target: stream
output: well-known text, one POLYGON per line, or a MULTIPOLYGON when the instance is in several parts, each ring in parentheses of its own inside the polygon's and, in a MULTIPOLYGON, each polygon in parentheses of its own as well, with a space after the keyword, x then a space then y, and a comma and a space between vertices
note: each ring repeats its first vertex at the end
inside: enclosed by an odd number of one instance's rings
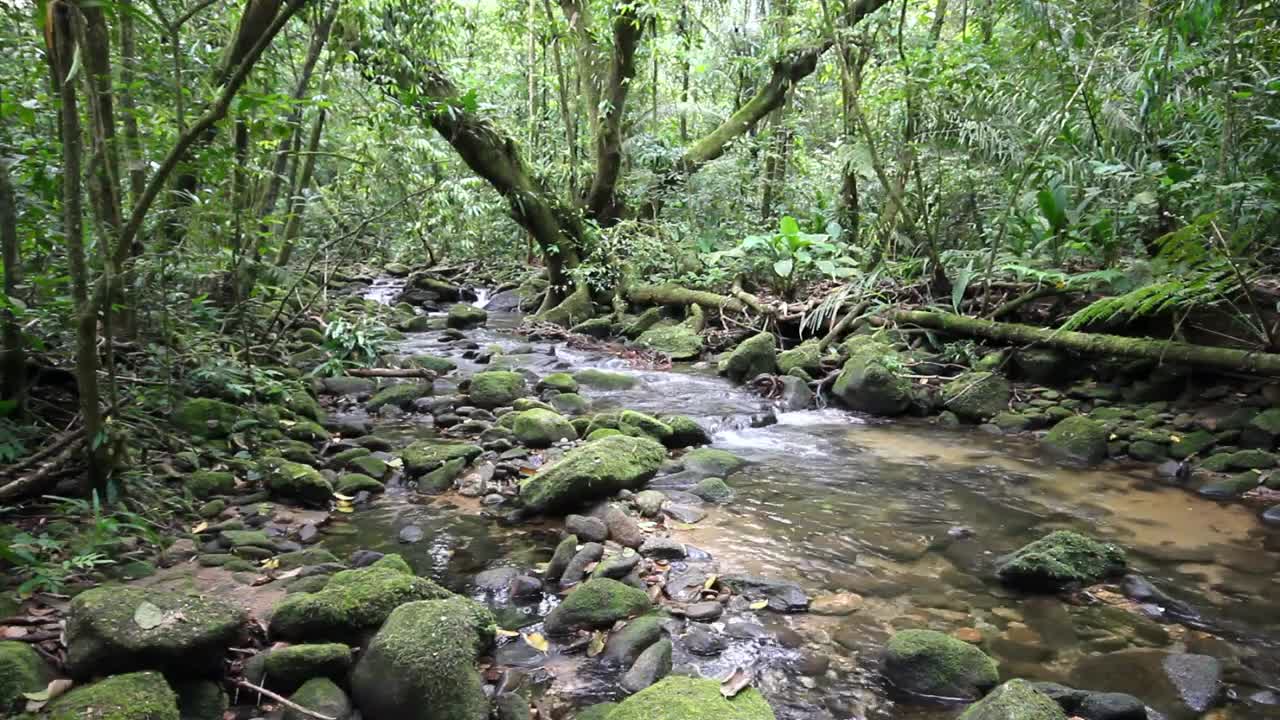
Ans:
MULTIPOLYGON (((959 713, 957 706, 921 705, 892 696, 877 676, 875 656, 893 630, 917 627, 982 634, 985 649, 1000 662, 1002 676, 1064 682, 1099 676, 1090 659, 1134 647, 1212 655, 1223 661, 1230 718, 1280 718, 1280 534, 1267 530, 1245 506, 1213 503, 1157 482, 1149 465, 1110 464, 1090 471, 1055 466, 1024 440, 996 436, 971 428, 944 429, 921 421, 877 421, 832 408, 775 414, 767 400, 716 376, 710 368, 637 369, 615 356, 526 339, 515 332, 521 316, 490 311, 488 326, 466 333, 477 346, 501 345, 505 352, 483 366, 463 357, 464 348, 434 332, 410 333, 394 352, 448 356, 459 369, 436 381, 437 395, 476 370, 520 368, 536 375, 594 367, 632 375, 640 382, 626 391, 581 390, 596 410, 615 408, 690 415, 713 435, 713 447, 731 451, 749 463, 726 479, 736 495, 727 505, 702 505, 708 516, 695 524, 675 524, 672 537, 705 552, 673 564, 672 571, 743 572, 796 582, 813 598, 842 593, 861 596, 861 608, 849 615, 781 614, 733 607, 714 626, 728 641, 717 656, 697 655, 675 634, 675 670, 722 678, 736 667, 749 667, 780 718, 951 718, 959 713), (1081 530, 1125 547, 1134 575, 1125 591, 1081 597, 1027 596, 1005 589, 991 577, 995 559, 1057 528, 1081 530)), ((425 497, 393 481, 385 494, 357 511, 324 544, 339 555, 363 548, 402 554, 417 572, 490 604, 505 629, 533 628, 558 600, 552 594, 521 605, 472 585, 476 573, 504 565, 528 569, 548 560, 561 532, 552 520, 505 526, 475 501, 453 495, 425 497), (412 545, 398 542, 399 529, 411 523, 425 529, 425 539, 412 545)), ((520 668, 569 706, 620 699, 619 671, 554 644, 545 656, 515 639, 495 651, 495 666, 520 668)), ((375 419, 379 432, 407 439, 435 434, 411 415, 375 419)), ((379 282, 367 295, 387 302, 395 283, 379 282)), ((1161 699, 1139 695, 1154 708, 1161 699)), ((664 488, 661 474, 650 487, 664 488)))

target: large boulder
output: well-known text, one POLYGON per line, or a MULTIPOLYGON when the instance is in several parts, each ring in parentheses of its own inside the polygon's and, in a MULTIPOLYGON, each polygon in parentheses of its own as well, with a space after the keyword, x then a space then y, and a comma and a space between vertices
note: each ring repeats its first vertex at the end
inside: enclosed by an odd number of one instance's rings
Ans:
POLYGON ((323 504, 329 501, 333 493, 332 484, 314 468, 307 465, 278 458, 268 458, 258 464, 263 477, 263 484, 272 496, 312 504, 323 504))
POLYGON ((999 682, 997 663, 975 646, 946 634, 932 630, 910 629, 897 632, 890 638, 881 655, 881 671, 887 681, 900 691, 914 695, 972 700, 980 697, 999 682))
POLYGON ((942 389, 943 406, 963 419, 975 422, 984 422, 1007 410, 1011 395, 1011 389, 1007 380, 998 374, 991 372, 969 372, 956 377, 945 384, 942 389))
POLYGON ((762 374, 772 374, 778 369, 777 362, 776 340, 772 333, 763 332, 749 338, 741 343, 718 364, 718 372, 736 382, 746 382, 762 374))
POLYGON ((42 717, 49 720, 179 720, 178 697, 161 674, 154 672, 137 672, 112 676, 92 684, 78 687, 50 702, 42 717))
POLYGON ((475 661, 493 642, 496 624, 488 610, 470 599, 454 596, 446 598, 402 605, 392 612, 364 652, 352 676, 352 692, 364 717, 370 720, 485 720, 489 715, 489 705, 475 661))
POLYGON ((1000 561, 997 572, 1002 581, 1023 589, 1037 591, 1056 591, 1072 585, 1089 585, 1123 573, 1126 565, 1124 552, 1115 545, 1104 543, 1071 531, 1058 530, 1021 548, 1000 561))
POLYGON ((250 414, 240 406, 208 398, 193 398, 184 402, 174 414, 172 420, 177 427, 191 435, 203 438, 222 438, 230 434, 237 423, 248 418, 250 414))
POLYGON ((609 627, 619 620, 645 613, 651 606, 648 596, 644 591, 608 578, 595 578, 587 581, 572 591, 545 617, 544 626, 547 632, 553 634, 565 634, 578 629, 596 629, 609 627))
POLYGON ((482 448, 476 445, 440 440, 426 439, 414 442, 402 450, 400 455, 405 473, 412 477, 418 477, 436 470, 450 462, 460 460, 462 465, 473 461, 483 452, 482 448))
POLYGON ((487 321, 488 315, 485 310, 469 304, 458 303, 452 306, 447 314, 446 323, 448 327, 458 329, 466 329, 484 325, 487 321))
POLYGON ((240 608, 217 599, 133 587, 101 586, 78 594, 70 604, 66 627, 67 658, 66 669, 73 678, 82 679, 96 675, 122 673, 138 670, 160 670, 175 677, 216 675, 221 672, 226 648, 236 643, 247 616, 240 608))
MULTIPOLYGON (((337 720, 346 720, 351 717, 353 708, 346 694, 332 679, 325 677, 316 677, 305 682, 290 698, 291 702, 312 712, 337 720)), ((314 720, 314 715, 286 707, 280 720, 314 720)))
POLYGON ((1107 457, 1108 432, 1102 423, 1084 416, 1073 416, 1060 421, 1042 441, 1042 447, 1051 454, 1059 458, 1088 465, 1097 464, 1107 457))
POLYGON ((900 357, 890 346, 872 339, 857 336, 858 342, 848 342, 844 345, 849 351, 849 356, 833 385, 833 393, 850 409, 873 414, 890 416, 903 414, 910 407, 912 400, 912 389, 910 381, 903 376, 903 368, 900 357))
POLYGON ((291 692, 311 678, 324 677, 337 681, 344 680, 352 664, 352 650, 343 643, 309 644, 303 643, 276 648, 255 656, 245 663, 244 674, 252 683, 263 684, 278 692, 291 692))
POLYGON ((685 415, 664 415, 659 418, 661 422, 671 429, 672 434, 663 441, 669 448, 682 448, 706 444, 711 442, 710 436, 704 428, 693 419, 685 415))
POLYGON ((511 371, 488 371, 475 374, 471 379, 468 394, 473 404, 479 407, 489 409, 510 405, 518 398, 526 396, 528 391, 525 379, 521 374, 511 371))
POLYGON ((0 716, 4 716, 24 701, 23 694, 43 690, 51 676, 51 671, 43 659, 28 643, 15 641, 0 641, 0 716))
POLYGON ((1040 692, 1029 682, 1019 679, 1015 679, 1002 684, 984 698, 972 705, 960 716, 960 720, 1066 720, 1066 715, 1061 707, 1050 697, 1040 692))
POLYGON ((817 373, 820 369, 822 354, 819 339, 808 340, 793 348, 779 353, 776 361, 778 373, 786 375, 793 370, 801 370, 811 374, 817 373))
POLYGON ((618 416, 617 429, 625 435, 636 437, 648 437, 665 444, 673 437, 674 431, 668 424, 649 415, 631 410, 625 410, 618 416))
POLYGON ((1174 653, 1151 649, 1129 649, 1098 655, 1091 655, 1082 659, 1070 673, 1072 685, 1093 690, 1134 695, 1171 720, 1191 720, 1202 716, 1223 698, 1222 663, 1209 655, 1174 653))
POLYGON ((643 348, 664 353, 674 360, 690 360, 698 357, 703 349, 703 340, 700 334, 688 324, 661 323, 646 330, 636 338, 635 344, 643 348))
POLYGON ((678 676, 671 676, 629 697, 607 714, 608 720, 775 720, 774 713, 766 700, 755 688, 748 688, 727 699, 721 692, 721 684, 716 680, 678 676))
POLYGON ((649 438, 614 435, 589 442, 568 452, 559 460, 543 468, 520 485, 520 498, 525 507, 538 512, 568 510, 594 500, 610 496, 623 489, 636 490, 657 472, 666 455, 664 446, 649 438))
POLYGON ((269 633, 272 638, 289 642, 350 641, 380 626, 397 607, 408 602, 446 598, 453 594, 428 579, 414 576, 399 555, 387 555, 367 567, 337 572, 320 591, 313 593, 295 593, 287 596, 276 606, 270 622, 269 633))
POLYGON ((511 428, 519 442, 531 448, 546 448, 560 441, 577 439, 577 433, 568 419, 555 412, 539 408, 533 408, 516 414, 511 428))

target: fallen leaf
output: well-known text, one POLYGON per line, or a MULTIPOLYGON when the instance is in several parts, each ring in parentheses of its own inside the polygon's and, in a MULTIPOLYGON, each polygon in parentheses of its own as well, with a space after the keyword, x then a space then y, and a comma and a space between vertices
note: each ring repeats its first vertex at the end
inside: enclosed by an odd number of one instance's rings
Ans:
POLYGON ((707 578, 703 585, 703 589, 708 591, 712 589, 718 579, 718 575, 714 574, 710 574, 707 578))
POLYGON ((721 682, 720 689, 721 694, 727 698, 731 698, 735 696, 750 685, 752 680, 752 673, 743 667, 737 667, 732 673, 721 682))
POLYGON ((494 633, 499 637, 515 637, 519 636, 519 632, 515 631, 499 628, 494 633))
POLYGON ((208 527, 208 523, 203 521, 193 527, 191 531, 194 534, 198 534, 204 532, 208 527))
POLYGON ((549 651, 549 644, 545 637, 539 633, 532 633, 523 636, 523 640, 530 646, 545 654, 549 651))
POLYGON ((334 498, 341 502, 345 501, 348 502, 354 500, 354 496, 348 496, 344 494, 338 492, 334 492, 333 495, 334 498))
POLYGON ((768 605, 768 600, 760 600, 750 603, 749 608, 753 610, 760 610, 766 608, 768 605))
POLYGON ((261 562, 261 566, 265 569, 275 569, 279 567, 280 562, 278 558, 274 557, 265 559, 261 562))
POLYGON ((588 646, 587 653, 588 657, 595 657, 604 650, 606 639, 605 633, 601 631, 595 631, 588 646))
POLYGON ((165 622, 165 615, 164 611, 148 601, 143 601, 136 609, 134 615, 134 622, 140 627, 145 630, 153 629, 161 625, 165 622))

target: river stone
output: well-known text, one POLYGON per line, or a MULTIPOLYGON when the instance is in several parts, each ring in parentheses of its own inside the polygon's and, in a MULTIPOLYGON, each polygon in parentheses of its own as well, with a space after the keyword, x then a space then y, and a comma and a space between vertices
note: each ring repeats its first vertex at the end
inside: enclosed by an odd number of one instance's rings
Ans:
POLYGON ((801 612, 808 609, 810 602, 808 597, 800 587, 792 583, 752 575, 735 574, 721 576, 718 580, 733 592, 752 601, 767 600, 769 609, 779 612, 801 612))
POLYGON ((579 540, 576 535, 570 534, 557 545, 543 575, 548 581, 556 581, 561 577, 576 553, 579 540))
POLYGON ((676 560, 685 558, 687 554, 686 548, 684 544, 667 537, 650 536, 639 548, 639 554, 646 557, 670 560, 676 560))
POLYGON ((684 635, 680 638, 683 648, 693 655, 708 657, 718 656, 728 648, 728 641, 722 636, 708 629, 697 623, 692 623, 684 635))
POLYGON ((458 329, 467 329, 484 325, 487 321, 489 315, 484 309, 468 304, 459 303, 452 306, 448 312, 446 320, 447 327, 458 329))
POLYGON ((615 504, 610 503, 603 512, 603 519, 608 528, 610 539, 627 548, 638 549, 646 539, 646 535, 636 520, 615 504))
POLYGON ((492 645, 496 623, 489 611, 480 604, 463 597, 453 596, 442 599, 413 602, 399 606, 389 616, 361 656, 351 680, 352 692, 364 718, 371 720, 485 720, 489 715, 489 705, 476 664, 477 657, 492 645))
POLYGON ((545 617, 544 626, 548 633, 559 635, 579 629, 595 629, 608 627, 617 621, 643 613, 650 608, 649 598, 644 591, 607 578, 590 579, 572 591, 545 617))
POLYGON ((1129 649, 1083 658, 1070 673, 1071 682, 1077 686, 1099 691, 1132 694, 1173 720, 1189 720, 1200 716, 1217 704, 1223 694, 1221 662, 1210 656, 1167 652, 1150 649, 1129 649))
POLYGON ((400 452, 405 472, 412 477, 418 477, 440 468, 451 461, 462 460, 464 465, 474 460, 483 453, 483 449, 477 445, 429 439, 414 442, 400 452))
POLYGON ((716 680, 676 676, 670 676, 628 698, 607 714, 608 720, 775 720, 774 712, 759 691, 750 686, 729 699, 722 695, 720 682, 716 680))
POLYGON ((472 403, 481 408, 490 409, 510 405, 514 400, 529 394, 524 377, 520 373, 509 371, 486 371, 472 376, 468 393, 472 403))
POLYGON ((365 409, 371 413, 376 412, 387 406, 395 407, 407 411, 413 409, 414 402, 432 394, 434 388, 430 382, 406 382, 389 386, 375 393, 365 404, 365 409))
POLYGON ((519 441, 524 445, 531 448, 546 448, 564 440, 577 440, 577 433, 568 419, 553 411, 535 408, 516 414, 511 428, 519 441))
POLYGON ((46 706, 41 717, 47 720, 179 720, 178 697, 162 675, 156 672, 135 672, 111 676, 92 684, 80 686, 53 700, 46 706))
POLYGON ((694 495, 707 502, 722 503, 730 499, 734 492, 722 479, 715 477, 702 479, 689 491, 694 495))
POLYGON ((696 359, 703 351, 703 340, 700 334, 688 324, 660 323, 641 333, 634 341, 638 347, 664 353, 675 361, 696 359))
POLYGON ((31 693, 44 690, 52 675, 51 670, 41 656, 26 642, 10 641, 0 641, 0 716, 5 716, 11 710, 16 708, 20 702, 24 702, 23 693, 31 693))
POLYGON ((642 652, 630 669, 623 676, 620 683, 624 689, 630 692, 637 692, 652 685, 669 674, 672 666, 672 644, 669 639, 663 638, 654 643, 642 652))
POLYGON ((703 622, 709 622, 718 619, 723 613, 723 606, 717 601, 711 600, 709 601, 699 602, 693 603, 685 607, 684 611, 685 617, 692 621, 703 622))
POLYGON ((1074 416, 1064 419, 1052 428, 1042 442, 1042 446, 1051 454, 1060 458, 1089 465, 1097 464, 1107 457, 1108 434, 1104 425, 1100 422, 1084 416, 1074 416))
POLYGON ((707 512, 698 507, 669 501, 662 505, 662 513, 672 518, 681 523, 690 524, 698 523, 707 516, 707 512))
POLYGON ((864 604, 864 598, 856 593, 846 592, 840 592, 832 595, 825 595, 814 598, 811 604, 810 611, 816 615, 837 616, 847 616, 861 609, 864 604))
POLYGON ((663 503, 666 502, 667 496, 660 491, 652 490, 645 490, 635 494, 632 498, 632 502, 641 515, 648 518, 652 518, 660 514, 663 503))
POLYGON ((225 437, 231 433, 236 424, 250 417, 248 411, 239 406, 209 398, 193 398, 185 401, 173 415, 172 420, 176 427, 195 437, 214 439, 225 437))
POLYGON ((244 675, 249 681, 283 693, 292 692, 311 678, 322 677, 343 682, 352 664, 352 653, 349 647, 340 643, 323 644, 296 644, 265 651, 251 658, 244 665, 244 675))
POLYGON ((812 339, 804 342, 792 349, 779 353, 776 360, 777 370, 780 374, 785 375, 789 373, 794 369, 800 369, 810 373, 816 373, 820 368, 822 351, 818 340, 812 339))
POLYGON ((831 388, 833 392, 849 409, 873 414, 891 416, 905 413, 912 401, 912 389, 910 381, 902 375, 902 362, 897 352, 887 345, 865 336, 854 336, 843 345, 850 351, 849 356, 831 388))
POLYGON ((630 410, 623 410, 618 417, 617 429, 625 435, 636 437, 647 437, 666 444, 674 434, 672 428, 656 418, 646 414, 630 410))
POLYGON ((203 499, 216 495, 224 495, 232 493, 235 489, 235 478, 232 472, 202 470, 194 472, 189 476, 184 484, 194 498, 203 499))
POLYGON ((640 564, 641 556, 631 548, 624 548, 619 552, 610 554, 603 558, 597 566, 591 573, 591 578, 602 577, 623 580, 640 564))
POLYGON ((718 364, 718 372, 732 380, 740 383, 748 381, 761 374, 773 374, 778 368, 777 364, 776 339, 772 333, 762 332, 743 341, 718 364))
POLYGON ((607 390, 621 390, 633 388, 639 383, 638 379, 631 375, 592 368, 588 368, 575 372, 572 377, 580 384, 596 389, 607 390))
POLYGON ((777 379, 783 387, 780 394, 780 409, 784 412, 795 412, 808 408, 814 397, 814 393, 810 388, 809 383, 806 379, 792 375, 785 375, 777 379))
MULTIPOLYGON (((314 712, 339 720, 347 720, 352 714, 351 702, 344 691, 328 677, 317 677, 307 681, 289 698, 291 702, 314 712)), ((285 707, 281 716, 282 720, 314 720, 314 716, 285 707)))
POLYGON ((724 478, 745 465, 746 461, 727 451, 713 448, 698 448, 688 452, 680 458, 681 463, 684 470, 706 477, 717 477, 724 478))
POLYGON ((1177 435, 1177 439, 1171 442, 1168 455, 1179 460, 1184 460, 1194 455, 1198 455, 1215 444, 1217 440, 1213 434, 1204 430, 1196 430, 1189 433, 1177 435))
POLYGON ((236 643, 247 616, 240 608, 219 600, 135 587, 101 586, 78 594, 70 604, 65 631, 67 648, 66 670, 73 678, 82 679, 95 675, 131 672, 135 670, 159 670, 176 677, 215 675, 221 672, 224 650, 236 643))
POLYGON ((589 516, 571 514, 565 517, 565 530, 588 542, 603 543, 608 537, 608 528, 604 521, 598 518, 589 516))
POLYGON ((588 542, 579 549, 572 558, 561 575, 560 580, 561 587, 567 587, 582 582, 587 576, 589 566, 600 561, 603 556, 604 548, 600 543, 588 542))
POLYGON ((655 474, 666 456, 665 450, 661 444, 651 439, 625 436, 611 436, 587 443, 566 453, 563 457, 522 482, 520 486, 520 498, 525 507, 536 512, 564 510, 583 505, 593 500, 610 496, 623 489, 637 490, 655 474))
POLYGON ((591 410, 591 403, 588 399, 577 393, 561 393, 553 395, 548 402, 554 410, 559 413, 576 417, 584 415, 591 410))
POLYGON ((605 661, 626 667, 633 665, 642 652, 662 638, 664 617, 655 614, 642 616, 631 621, 608 638, 602 656, 605 661))
POLYGON ((1197 492, 1200 496, 1217 500, 1226 500, 1236 498, 1257 487, 1262 479, 1259 475, 1251 471, 1246 471, 1228 478, 1208 483, 1200 487, 1197 492))
POLYGON ((937 631, 916 629, 898 631, 890 638, 881 655, 881 670, 886 680, 899 690, 911 694, 938 698, 977 699, 998 682, 997 663, 975 646, 937 631))
POLYGON ((1011 396, 1011 389, 1007 380, 993 372, 969 372, 956 377, 945 384, 942 389, 942 397, 944 406, 964 419, 974 422, 985 422, 1007 409, 1011 396))
POLYGON ((663 415, 658 419, 672 430, 672 434, 665 439, 664 444, 671 448, 682 448, 711 443, 710 437, 705 429, 693 419, 685 415, 663 415))
POLYGON ((1052 699, 1039 691, 1029 682, 1019 679, 1015 679, 1002 684, 985 697, 965 710, 960 716, 961 720, 1066 720, 1066 715, 1061 707, 1052 699))
POLYGON ((315 505, 327 503, 331 499, 333 488, 329 480, 314 468, 304 464, 276 458, 267 458, 259 463, 259 469, 263 476, 263 485, 274 496, 315 505))
POLYGON ((1054 592, 1072 585, 1089 585, 1124 572, 1126 565, 1124 553, 1117 547, 1071 531, 1061 530, 1052 533, 1021 548, 1000 561, 996 571, 1002 581, 1026 590, 1054 592))

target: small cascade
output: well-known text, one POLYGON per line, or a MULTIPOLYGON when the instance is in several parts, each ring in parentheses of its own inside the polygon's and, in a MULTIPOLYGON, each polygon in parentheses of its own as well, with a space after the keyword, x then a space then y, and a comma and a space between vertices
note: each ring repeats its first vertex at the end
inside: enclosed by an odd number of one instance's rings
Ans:
POLYGON ((407 281, 405 278, 398 278, 387 276, 382 276, 375 279, 365 291, 363 297, 368 300, 372 300, 383 305, 391 305, 404 289, 407 281))

